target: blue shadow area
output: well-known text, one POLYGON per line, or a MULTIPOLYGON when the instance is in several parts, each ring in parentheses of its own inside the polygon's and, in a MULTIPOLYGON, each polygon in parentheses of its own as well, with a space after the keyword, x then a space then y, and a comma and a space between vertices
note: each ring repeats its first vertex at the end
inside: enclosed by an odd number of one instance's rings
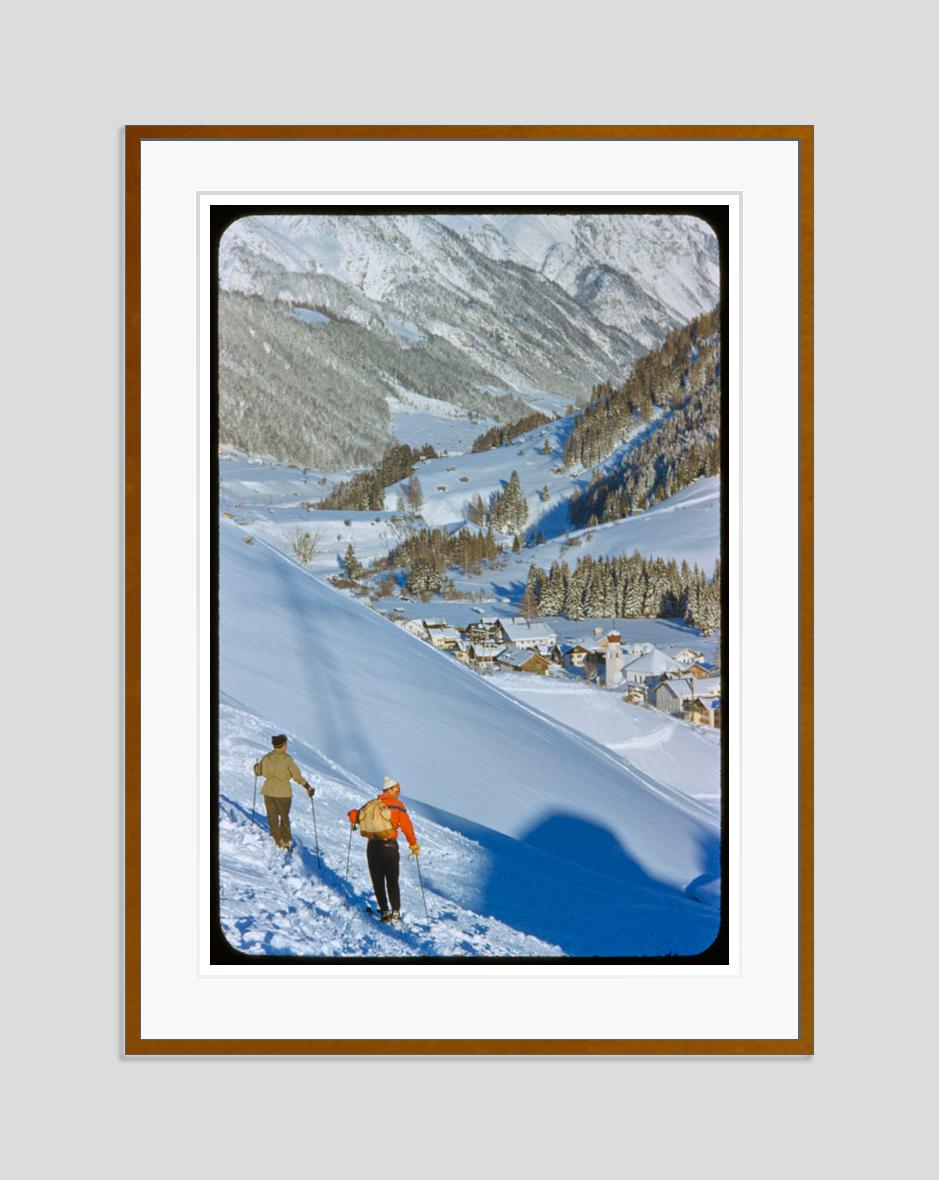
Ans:
MULTIPOLYGON (((413 811, 460 832, 483 847, 487 866, 473 892, 452 900, 560 947, 567 956, 589 957, 693 956, 706 950, 716 938, 720 927, 719 905, 700 901, 681 888, 651 877, 609 829, 574 814, 553 813, 517 840, 423 804, 413 804, 413 811)), ((705 864, 712 880, 720 878, 720 840, 716 835, 703 838, 701 863, 705 864)), ((430 858, 424 868, 428 888, 443 894, 454 884, 443 879, 430 858)))

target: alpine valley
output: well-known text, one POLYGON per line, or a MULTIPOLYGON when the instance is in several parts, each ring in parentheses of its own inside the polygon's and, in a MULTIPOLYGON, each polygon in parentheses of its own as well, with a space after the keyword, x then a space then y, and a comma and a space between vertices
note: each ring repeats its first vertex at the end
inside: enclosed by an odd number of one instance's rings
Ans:
POLYGON ((518 419, 530 406, 553 410, 585 402, 594 383, 621 380, 638 357, 663 342, 667 333, 715 306, 719 289, 718 244, 711 228, 693 217, 557 216, 476 216, 259 216, 238 219, 224 232, 219 248, 219 428, 221 441, 250 452, 264 451, 283 461, 336 469, 374 461, 392 439, 396 411, 428 408, 480 421, 518 419))

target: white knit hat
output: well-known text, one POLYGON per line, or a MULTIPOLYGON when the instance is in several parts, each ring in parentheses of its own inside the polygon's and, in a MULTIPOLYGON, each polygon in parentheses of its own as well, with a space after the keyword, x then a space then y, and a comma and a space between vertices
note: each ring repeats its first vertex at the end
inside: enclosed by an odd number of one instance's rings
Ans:
POLYGON ((393 778, 384 775, 382 790, 387 791, 394 787, 398 787, 400 790, 400 784, 393 778))

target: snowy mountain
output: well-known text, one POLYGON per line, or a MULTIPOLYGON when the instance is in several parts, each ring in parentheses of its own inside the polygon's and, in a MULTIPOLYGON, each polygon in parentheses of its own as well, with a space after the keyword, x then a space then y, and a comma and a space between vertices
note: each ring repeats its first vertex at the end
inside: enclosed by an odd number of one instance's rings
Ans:
POLYGON ((719 288, 718 242, 711 228, 701 220, 690 216, 544 215, 477 215, 439 218, 491 257, 512 259, 554 281, 599 320, 627 334, 644 351, 661 343, 666 329, 680 326, 716 304, 719 288))
POLYGON ((222 441, 296 462, 335 467, 363 462, 389 441, 393 409, 414 396, 457 407, 470 417, 504 421, 524 412, 523 402, 544 405, 583 400, 598 380, 622 380, 637 357, 663 340, 666 333, 717 302, 719 285, 716 238, 704 223, 685 216, 522 216, 260 216, 240 219, 226 230, 219 245, 220 327, 219 411, 222 441))

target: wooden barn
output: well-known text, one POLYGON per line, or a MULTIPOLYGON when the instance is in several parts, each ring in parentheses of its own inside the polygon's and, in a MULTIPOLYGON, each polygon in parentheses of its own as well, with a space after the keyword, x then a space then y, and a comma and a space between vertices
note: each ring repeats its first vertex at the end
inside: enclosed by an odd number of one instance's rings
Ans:
POLYGON ((721 722, 721 705, 719 697, 711 697, 704 699, 696 699, 686 702, 683 711, 684 719, 701 726, 720 728, 721 722))
POLYGON ((658 709, 675 716, 682 716, 683 709, 686 703, 690 703, 694 700, 695 694, 690 679, 681 678, 661 680, 655 691, 655 704, 658 709))
POLYGON ((526 672, 541 675, 546 675, 549 665, 549 660, 539 652, 517 648, 507 647, 497 658, 496 662, 500 668, 517 672, 526 672))

